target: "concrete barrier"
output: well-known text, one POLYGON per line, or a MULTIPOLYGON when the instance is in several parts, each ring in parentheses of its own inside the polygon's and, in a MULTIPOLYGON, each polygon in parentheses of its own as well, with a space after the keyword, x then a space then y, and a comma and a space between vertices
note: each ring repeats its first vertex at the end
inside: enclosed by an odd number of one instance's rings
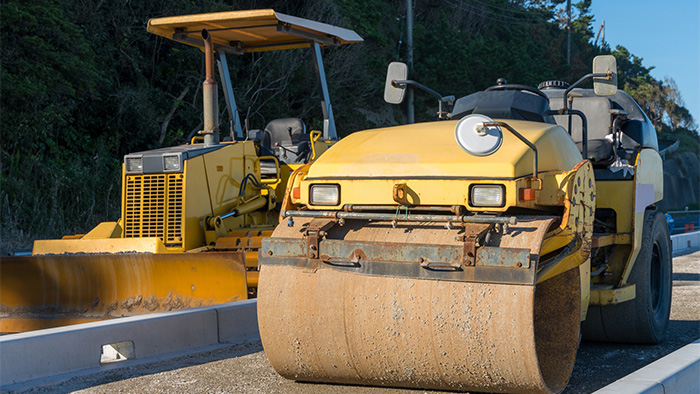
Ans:
POLYGON ((615 393, 636 394, 670 394, 695 394, 700 393, 700 339, 650 364, 595 392, 594 394, 611 394, 615 393))
POLYGON ((688 248, 700 247, 700 231, 695 231, 686 233, 673 235, 671 236, 672 244, 672 249, 673 253, 675 253, 688 248))
POLYGON ((161 313, 137 316, 2 336, 0 338, 0 390, 10 390, 67 379, 74 376, 95 373, 103 370, 149 362, 161 358, 173 357, 218 345, 254 340, 259 338, 257 323, 257 300, 248 300, 232 303, 161 313))

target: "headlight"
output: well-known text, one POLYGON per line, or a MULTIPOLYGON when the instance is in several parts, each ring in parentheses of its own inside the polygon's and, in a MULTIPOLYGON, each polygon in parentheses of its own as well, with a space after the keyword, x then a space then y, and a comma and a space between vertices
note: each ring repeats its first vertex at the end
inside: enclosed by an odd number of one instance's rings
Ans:
POLYGON ((470 193, 470 202, 473 207, 503 207, 505 204, 505 189, 503 185, 472 185, 470 193))
POLYGON ((164 171, 168 172, 173 171, 180 171, 180 157, 177 155, 171 155, 169 156, 163 156, 163 165, 164 171))
POLYGON ((336 206, 340 204, 339 185, 310 185, 310 204, 315 205, 336 206))
POLYGON ((142 173, 143 171, 143 158, 141 157, 127 157, 126 159, 125 157, 125 162, 126 172, 129 173, 142 173))

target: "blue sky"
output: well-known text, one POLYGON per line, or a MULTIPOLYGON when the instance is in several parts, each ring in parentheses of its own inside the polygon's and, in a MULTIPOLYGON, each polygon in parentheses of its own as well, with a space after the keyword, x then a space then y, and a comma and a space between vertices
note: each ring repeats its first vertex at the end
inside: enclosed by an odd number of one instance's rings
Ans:
POLYGON ((596 34, 602 21, 605 20, 605 37, 612 49, 617 45, 623 45, 633 54, 644 59, 642 63, 645 67, 655 66, 651 73, 656 78, 661 80, 667 76, 673 78, 680 89, 685 105, 694 117, 695 123, 700 125, 700 0, 667 0, 662 2, 649 0, 592 0, 592 13, 595 17, 593 24, 596 34))

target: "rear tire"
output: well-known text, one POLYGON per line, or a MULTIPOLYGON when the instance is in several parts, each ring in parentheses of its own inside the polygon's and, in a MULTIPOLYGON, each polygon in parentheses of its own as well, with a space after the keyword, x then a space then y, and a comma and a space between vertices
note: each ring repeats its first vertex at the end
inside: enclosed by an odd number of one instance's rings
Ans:
POLYGON ((583 340, 644 344, 659 344, 665 339, 670 313, 671 300, 672 272, 671 244, 668 226, 663 215, 654 210, 647 210, 645 214, 641 249, 633 267, 628 282, 636 285, 636 298, 618 305, 589 307, 587 320, 582 323, 583 340))

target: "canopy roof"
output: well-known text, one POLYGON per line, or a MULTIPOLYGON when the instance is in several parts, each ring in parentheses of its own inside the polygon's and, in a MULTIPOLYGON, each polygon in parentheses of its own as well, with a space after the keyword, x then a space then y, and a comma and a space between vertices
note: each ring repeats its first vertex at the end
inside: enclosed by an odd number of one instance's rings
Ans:
POLYGON ((340 45, 364 41, 361 37, 354 31, 322 23, 295 17, 276 12, 271 9, 234 11, 155 18, 148 21, 147 31, 163 37, 185 43, 203 49, 202 29, 206 29, 212 38, 215 50, 237 53, 256 52, 308 47, 314 42, 320 45, 340 45))

